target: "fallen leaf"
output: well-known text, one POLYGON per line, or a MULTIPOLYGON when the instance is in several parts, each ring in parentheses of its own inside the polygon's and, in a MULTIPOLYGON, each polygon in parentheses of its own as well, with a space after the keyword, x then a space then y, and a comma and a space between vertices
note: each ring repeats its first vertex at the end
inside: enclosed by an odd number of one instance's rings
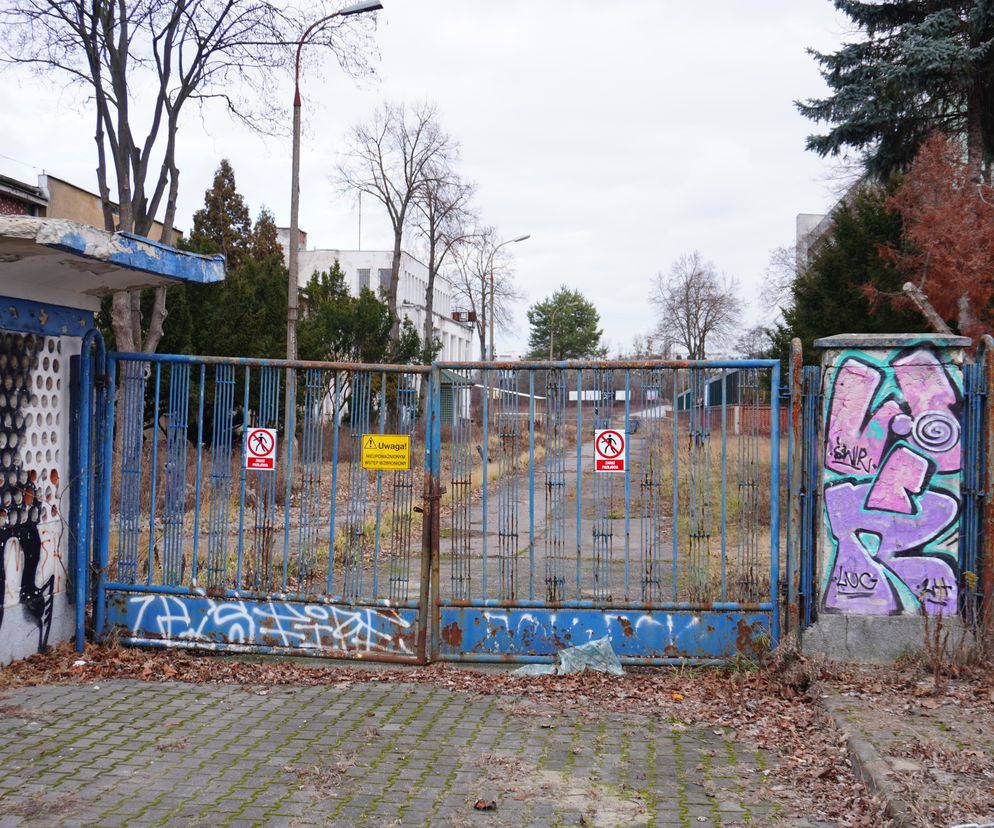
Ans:
POLYGON ((473 806, 476 811, 495 811, 497 808, 496 800, 491 800, 477 799, 473 806))
POLYGON ((680 702, 684 700, 683 694, 673 691, 671 695, 672 700, 676 702, 680 702))

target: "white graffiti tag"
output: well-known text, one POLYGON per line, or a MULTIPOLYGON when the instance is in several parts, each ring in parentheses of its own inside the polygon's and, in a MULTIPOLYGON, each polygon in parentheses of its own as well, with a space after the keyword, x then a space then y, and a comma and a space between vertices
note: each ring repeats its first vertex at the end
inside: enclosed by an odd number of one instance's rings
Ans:
POLYGON ((378 652, 411 655, 410 636, 414 622, 399 611, 387 608, 359 608, 274 601, 256 602, 239 600, 217 601, 209 598, 154 595, 143 595, 128 598, 127 624, 135 639, 152 635, 165 640, 306 649, 369 653, 378 652))

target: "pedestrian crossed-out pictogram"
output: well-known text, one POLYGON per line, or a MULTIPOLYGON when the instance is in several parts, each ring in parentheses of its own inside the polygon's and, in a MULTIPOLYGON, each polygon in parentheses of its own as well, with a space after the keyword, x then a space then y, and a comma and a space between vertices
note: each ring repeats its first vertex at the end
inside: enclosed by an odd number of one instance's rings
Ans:
POLYGON ((594 446, 595 472, 624 472, 626 461, 626 443, 625 436, 622 432, 615 429, 602 429, 595 431, 594 446))
POLYGON ((245 468, 249 470, 275 470, 277 433, 275 429, 267 428, 251 428, 246 434, 245 468))

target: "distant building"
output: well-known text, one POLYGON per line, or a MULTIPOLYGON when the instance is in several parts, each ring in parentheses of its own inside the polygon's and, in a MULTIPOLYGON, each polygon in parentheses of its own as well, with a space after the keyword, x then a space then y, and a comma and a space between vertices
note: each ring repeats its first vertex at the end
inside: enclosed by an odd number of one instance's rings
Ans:
MULTIPOLYGON (((103 211, 99 195, 59 178, 46 174, 40 174, 36 186, 0 175, 0 215, 21 215, 72 220, 88 226, 100 228, 104 226, 103 211)), ((154 240, 161 240, 162 224, 155 221, 148 237, 154 240)), ((119 219, 119 208, 117 202, 112 202, 111 207, 115 219, 119 219)), ((181 237, 183 232, 174 227, 174 237, 181 237)))
POLYGON ((807 266, 825 243, 831 237, 834 224, 834 213, 841 207, 851 205, 866 183, 865 178, 861 178, 850 186, 828 213, 822 214, 801 213, 796 215, 796 263, 799 271, 807 266))
MULTIPOLYGON (((299 236, 301 247, 299 253, 299 283, 302 288, 315 272, 328 272, 337 260, 345 278, 346 287, 352 295, 358 295, 364 286, 379 294, 389 288, 392 258, 391 250, 363 251, 330 249, 306 250, 307 233, 301 231, 299 236)), ((447 361, 467 361, 473 359, 473 324, 467 321, 458 321, 452 317, 460 312, 454 302, 452 285, 444 277, 438 276, 435 281, 433 307, 433 328, 442 348, 438 358, 447 361)), ((401 264, 397 298, 399 315, 412 321, 419 334, 423 335, 426 310, 425 303, 428 275, 428 267, 405 251, 401 256, 401 264)), ((290 234, 288 228, 279 228, 279 239, 286 255, 290 234)))

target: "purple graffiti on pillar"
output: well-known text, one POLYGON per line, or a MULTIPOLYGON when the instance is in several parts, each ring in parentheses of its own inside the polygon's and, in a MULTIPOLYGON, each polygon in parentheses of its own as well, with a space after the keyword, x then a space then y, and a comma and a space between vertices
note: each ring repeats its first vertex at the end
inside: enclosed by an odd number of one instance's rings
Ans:
POLYGON ((952 613, 957 610, 958 576, 953 556, 927 547, 942 540, 959 520, 958 478, 948 478, 945 487, 935 486, 935 474, 959 471, 961 463, 959 412, 962 401, 955 381, 930 349, 917 348, 896 357, 884 368, 851 356, 843 360, 836 371, 829 403, 825 464, 827 472, 835 472, 825 484, 824 502, 830 534, 837 549, 823 600, 826 611, 862 614, 896 614, 908 610, 897 586, 902 582, 928 612, 952 613), (874 407, 874 402, 889 373, 896 388, 874 407))

